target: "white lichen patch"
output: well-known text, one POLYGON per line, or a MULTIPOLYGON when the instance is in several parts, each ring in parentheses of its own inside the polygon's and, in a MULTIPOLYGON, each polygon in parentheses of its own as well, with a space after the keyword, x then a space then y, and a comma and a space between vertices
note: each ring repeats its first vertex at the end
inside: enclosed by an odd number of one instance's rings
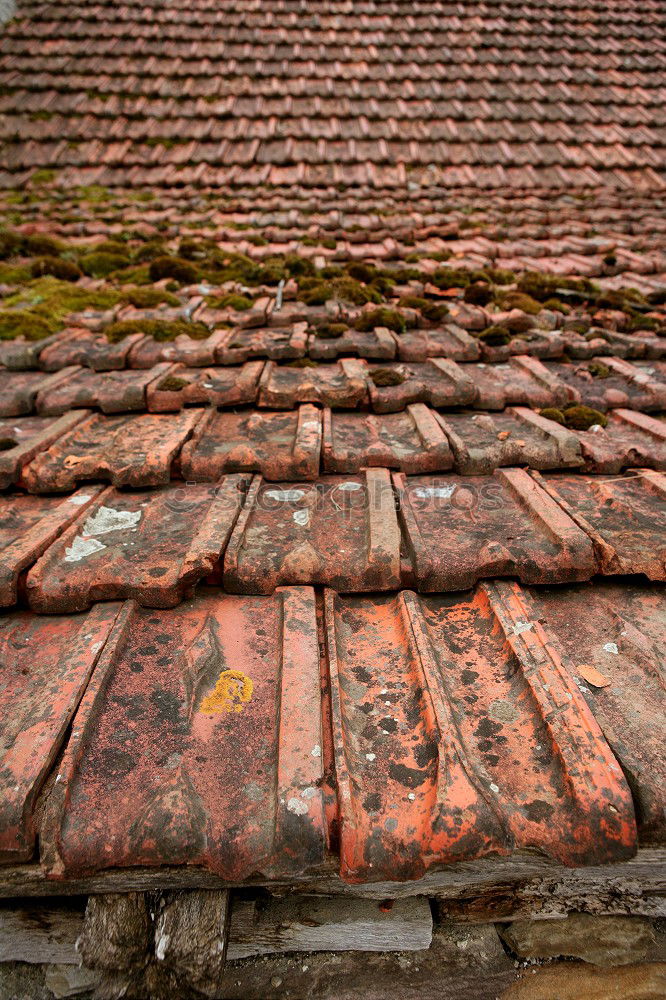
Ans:
POLYGON ((65 549, 64 561, 69 563, 78 562, 90 555, 106 548, 106 546, 95 538, 90 537, 86 538, 78 534, 73 540, 71 545, 65 549))
POLYGON ((435 487, 417 487, 414 492, 416 497, 420 499, 427 499, 431 498, 448 499, 452 496, 456 488, 456 485, 447 485, 449 486, 435 487))
POLYGON ((287 804, 287 810, 292 813, 298 815, 305 815, 308 811, 308 805, 301 799, 295 796, 288 799, 287 804))
POLYGON ((298 489, 288 489, 284 490, 274 489, 265 490, 265 496, 278 502, 296 502, 302 499, 305 495, 305 491, 298 489))
POLYGON ((133 529, 139 522, 142 515, 141 511, 119 510, 102 505, 91 515, 84 522, 82 535, 87 536, 97 536, 116 531, 133 529))

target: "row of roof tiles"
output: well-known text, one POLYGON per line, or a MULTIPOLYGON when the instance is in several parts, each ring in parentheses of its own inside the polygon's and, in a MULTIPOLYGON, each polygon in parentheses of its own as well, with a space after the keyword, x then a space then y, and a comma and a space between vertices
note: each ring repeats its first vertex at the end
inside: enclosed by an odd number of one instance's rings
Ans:
POLYGON ((271 596, 240 597, 205 587, 169 615, 136 607, 135 603, 98 605, 86 615, 43 618, 24 611, 5 615, 0 624, 2 649, 0 695, 0 860, 11 863, 37 854, 48 873, 54 878, 135 865, 201 865, 228 879, 290 877, 315 870, 338 851, 341 876, 350 881, 417 878, 432 866, 533 847, 565 864, 595 864, 627 858, 643 842, 663 835, 663 751, 653 711, 661 689, 659 646, 664 630, 664 592, 645 585, 606 582, 549 592, 496 581, 463 596, 400 594, 346 597, 305 587, 280 588, 271 596))
POLYGON ((429 3, 355 6, 277 4, 268 14, 249 3, 194 7, 175 1, 167 7, 144 4, 77 6, 20 3, 0 42, 0 83, 19 108, 26 108, 25 96, 49 91, 48 110, 37 108, 38 121, 16 120, 5 137, 3 185, 17 184, 39 167, 63 167, 62 184, 95 182, 80 177, 101 168, 100 184, 294 184, 296 169, 307 184, 317 184, 330 174, 330 183, 404 186, 423 172, 422 183, 512 184, 518 187, 605 183, 622 187, 663 188, 664 176, 658 130, 648 110, 659 109, 666 72, 666 42, 657 10, 634 3, 579 12, 571 5, 540 8, 538 21, 526 6, 429 3), (91 107, 101 98, 132 95, 132 101, 182 100, 165 118, 152 118, 147 136, 144 123, 115 114, 114 124, 94 141, 95 123, 71 114, 71 97, 85 113, 91 78, 96 79, 91 107), (333 111, 307 106, 290 125, 291 112, 257 107, 258 127, 246 119, 243 98, 341 99, 333 111), (617 105, 625 101, 639 110, 639 123, 616 115, 606 132, 589 131, 587 105, 617 105), (227 99, 232 131, 218 135, 204 120, 219 117, 218 109, 200 112, 197 125, 181 120, 197 99, 217 101, 227 99), (410 124, 399 124, 401 108, 410 101, 456 101, 453 118, 468 119, 467 128, 437 119, 431 106, 413 112, 410 124), (551 103, 554 127, 542 127, 539 113, 525 126, 515 101, 551 103), (487 125, 487 112, 467 104, 488 99, 505 101, 500 132, 487 125), (378 113, 394 126, 379 131, 372 123, 378 113), (363 108, 346 106, 349 98, 366 103, 363 108), (134 140, 144 136, 158 142, 155 147, 134 140), (49 123, 43 117, 62 112, 49 123))
POLYGON ((363 472, 324 476, 313 481, 268 483, 259 475, 231 474, 213 484, 192 482, 130 492, 88 483, 67 498, 13 493, 2 497, 0 528, 0 605, 10 606, 24 595, 33 609, 42 613, 77 612, 96 601, 132 597, 147 607, 174 607, 201 579, 220 579, 231 593, 266 594, 285 584, 323 584, 344 592, 384 591, 411 585, 424 592, 446 592, 469 588, 479 579, 513 576, 528 584, 563 583, 590 579, 597 571, 607 575, 644 573, 649 579, 666 581, 666 480, 661 473, 643 469, 621 477, 597 477, 502 468, 489 475, 462 477, 452 473, 410 476, 374 467, 363 472))
POLYGON ((507 406, 558 407, 582 403, 600 411, 619 408, 655 411, 666 409, 666 362, 632 363, 613 357, 596 358, 588 364, 598 367, 546 361, 519 355, 499 364, 458 364, 443 357, 412 363, 386 361, 378 368, 361 359, 345 358, 339 361, 303 367, 251 360, 240 366, 196 368, 162 362, 148 369, 97 372, 74 365, 53 373, 0 370, 0 416, 57 415, 78 407, 97 407, 107 414, 133 411, 176 412, 186 406, 205 405, 228 407, 253 404, 272 409, 292 409, 301 402, 318 403, 337 408, 353 409, 370 404, 375 413, 399 412, 414 402, 426 402, 438 408, 474 407, 498 411, 507 406))
POLYGON ((33 493, 66 492, 84 481, 99 480, 134 488, 164 485, 180 476, 184 481, 211 482, 230 472, 259 472, 269 481, 313 480, 321 473, 357 473, 365 468, 384 467, 412 474, 453 470, 462 475, 488 474, 503 466, 522 466, 537 470, 580 468, 591 473, 616 474, 627 468, 648 468, 666 472, 666 422, 622 407, 610 412, 606 426, 594 425, 588 430, 569 429, 525 407, 510 407, 495 413, 440 413, 418 402, 395 414, 348 413, 304 404, 288 412, 202 410, 194 407, 176 414, 140 414, 109 416, 77 409, 58 417, 32 416, 0 419, 0 489, 16 484, 33 493))
MULTIPOLYGON (((371 360, 422 362, 436 358, 463 361, 501 362, 517 355, 543 359, 571 358, 593 360, 603 355, 634 360, 666 358, 666 338, 646 329, 628 333, 594 326, 583 333, 574 326, 557 330, 534 328, 498 343, 472 335, 463 327, 453 323, 437 328, 410 329, 399 335, 382 326, 363 331, 352 328, 310 333, 306 321, 281 326, 215 330, 209 337, 198 340, 181 333, 173 341, 161 342, 139 332, 143 316, 137 312, 137 331, 116 342, 85 328, 73 327, 40 341, 27 341, 21 338, 0 343, 0 365, 15 371, 37 369, 43 372, 58 372, 70 366, 81 366, 100 372, 128 369, 147 370, 162 362, 182 363, 189 368, 234 365, 252 360, 292 361, 308 357, 317 361, 356 357, 371 360)), ((527 317, 519 312, 483 316, 483 310, 462 308, 466 314, 462 321, 478 326, 477 334, 492 325, 499 327, 502 341, 514 320, 523 321, 527 317)), ((165 312, 152 315, 169 320, 181 317, 179 311, 172 316, 165 312)), ((273 318, 276 323, 283 322, 277 313, 273 318)))

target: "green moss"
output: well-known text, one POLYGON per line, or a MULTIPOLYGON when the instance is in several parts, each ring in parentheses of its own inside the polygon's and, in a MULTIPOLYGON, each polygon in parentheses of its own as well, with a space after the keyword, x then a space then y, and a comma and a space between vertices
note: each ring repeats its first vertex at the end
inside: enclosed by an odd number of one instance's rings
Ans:
POLYGON ((465 302, 483 307, 490 303, 493 299, 494 295, 492 288, 487 284, 478 282, 469 285, 465 288, 463 297, 465 302))
POLYGON ((370 284, 377 275, 377 268, 373 265, 362 262, 352 262, 346 266, 346 272, 352 279, 363 283, 370 284))
POLYGON ((57 257, 63 252, 64 248, 63 244, 56 239, 46 234, 39 233, 22 236, 21 252, 27 256, 50 256, 57 257))
POLYGON ((51 169, 46 169, 42 168, 34 171, 30 178, 31 185, 46 185, 52 183, 56 176, 56 171, 51 169))
POLYGON ((548 298, 543 303, 543 308, 552 311, 559 311, 566 315, 571 312, 571 307, 566 303, 562 302, 555 298, 548 298))
POLYGON ((307 357, 297 359, 293 360, 287 363, 286 367, 297 368, 317 368, 317 362, 307 357))
POLYGON ((58 280, 50 275, 32 281, 26 286, 4 300, 5 309, 2 314, 0 338, 5 339, 22 336, 32 339, 39 339, 61 329, 68 315, 86 310, 103 310, 111 308, 119 302, 119 294, 113 290, 89 290, 78 285, 58 280))
POLYGON ((418 296, 409 295, 401 297, 397 305, 403 307, 418 310, 424 318, 431 322, 440 322, 448 313, 448 307, 443 303, 438 303, 418 296))
POLYGON ((88 276, 96 278, 105 278, 117 271, 121 270, 129 265, 130 262, 128 257, 117 253, 111 253, 103 251, 94 251, 84 255, 80 259, 80 266, 84 273, 88 276))
POLYGON ((564 414, 560 409, 553 407, 546 407, 539 411, 540 415, 545 418, 563 425, 565 424, 565 419, 564 414))
POLYGON ((10 340, 18 338, 23 338, 30 341, 38 341, 56 332, 60 325, 30 310, 22 311, 1 310, 0 315, 0 340, 10 340))
POLYGON ((587 279, 574 279, 548 275, 537 272, 527 272, 518 279, 517 287, 519 291, 542 303, 550 299, 560 300, 562 298, 572 301, 587 301, 595 298, 598 292, 597 287, 587 279))
POLYGON ((506 310, 517 309, 529 315, 535 316, 541 311, 542 305, 530 296, 524 293, 517 291, 509 291, 499 296, 497 300, 501 308, 506 310))
POLYGON ((370 371, 370 377, 375 385, 379 387, 397 386, 406 381, 405 375, 397 369, 389 368, 377 368, 370 371))
POLYGON ((506 285, 514 283, 516 279, 516 275, 513 271, 506 269, 486 269, 486 274, 491 282, 497 285, 506 285))
POLYGON ((82 186, 76 189, 75 196, 77 200, 86 202, 90 204, 101 204, 110 200, 111 195, 108 189, 100 185, 90 185, 86 186, 82 186))
POLYGON ((30 273, 33 278, 38 278, 50 275, 60 280, 70 282, 75 282, 79 280, 82 272, 76 264, 58 257, 51 257, 47 256, 34 259, 31 265, 30 273))
POLYGON ((607 426, 608 420, 606 415, 597 410, 583 405, 569 407, 563 412, 565 425, 569 428, 584 431, 595 425, 599 425, 603 427, 607 426))
POLYGON ((611 374, 611 369, 605 364, 599 361, 592 361, 587 365, 587 369, 593 377, 603 379, 608 378, 611 374))
POLYGON ((32 276, 30 266, 26 265, 20 265, 0 264, 0 284, 13 285, 23 284, 30 281, 32 276))
POLYGON ((4 229, 0 231, 0 259, 5 260, 9 259, 20 254, 22 243, 21 235, 16 233, 11 230, 4 229))
POLYGON ((381 302, 381 296, 377 290, 361 283, 349 277, 341 277, 330 280, 322 280, 318 278, 308 277, 299 281, 299 300, 310 306, 320 306, 333 299, 357 305, 381 302))
POLYGON ((348 329, 347 325, 343 323, 330 323, 328 324, 322 324, 316 328, 316 334, 319 338, 326 339, 336 339, 341 337, 348 329))
POLYGON ((396 310, 385 308, 381 308, 361 313, 357 318, 354 324, 355 328, 360 331, 370 331, 380 327, 387 328, 395 332, 400 334, 404 333, 407 328, 407 323, 405 318, 401 313, 396 310))
POLYGON ((151 260, 149 271, 150 280, 154 282, 170 278, 182 285, 188 285, 196 283, 199 279, 199 271, 193 264, 179 257, 165 255, 151 260))
POLYGON ((149 263, 157 258, 165 255, 165 248, 164 243, 160 240, 151 240, 146 242, 135 251, 134 256, 135 263, 149 263))
POLYGON ((122 300, 138 309, 151 309, 163 304, 175 307, 180 305, 179 299, 174 295, 165 290, 151 287, 136 287, 122 292, 122 300))
POLYGON ((231 309, 238 312, 246 311, 252 308, 254 303, 252 298, 239 294, 231 293, 218 297, 211 296, 206 299, 207 303, 211 308, 220 309, 231 309))
POLYGON ((210 335, 210 331, 204 323, 191 323, 184 320, 171 321, 156 319, 138 319, 121 321, 109 325, 104 332, 108 340, 113 343, 117 343, 131 334, 142 333, 159 342, 172 341, 178 336, 183 334, 195 340, 205 339, 210 335))
POLYGON ((482 341, 489 346, 505 346, 511 341, 512 335, 507 326, 500 324, 494 324, 478 334, 478 339, 482 341))
POLYGON ((162 379, 156 386, 157 390, 162 391, 170 391, 174 392, 183 390, 189 383, 185 380, 174 375, 169 375, 162 379))

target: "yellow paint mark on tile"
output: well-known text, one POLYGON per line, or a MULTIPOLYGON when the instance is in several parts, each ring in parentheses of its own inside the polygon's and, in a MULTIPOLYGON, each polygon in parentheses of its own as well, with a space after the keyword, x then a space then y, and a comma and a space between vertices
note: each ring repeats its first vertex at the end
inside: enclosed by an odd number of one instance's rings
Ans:
POLYGON ((221 672, 213 691, 202 700, 200 708, 201 713, 242 712, 245 704, 251 700, 253 689, 253 681, 240 671, 228 669, 221 672))

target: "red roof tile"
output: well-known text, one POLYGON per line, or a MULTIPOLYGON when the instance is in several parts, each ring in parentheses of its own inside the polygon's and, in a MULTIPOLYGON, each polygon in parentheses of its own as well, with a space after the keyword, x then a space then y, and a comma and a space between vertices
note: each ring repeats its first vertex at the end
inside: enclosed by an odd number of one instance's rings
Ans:
POLYGON ((271 593, 276 586, 301 583, 306 578, 310 584, 323 583, 344 591, 365 591, 391 589, 400 585, 399 559, 400 535, 389 474, 386 469, 369 469, 364 474, 322 477, 315 483, 267 484, 256 476, 226 551, 224 561, 224 584, 227 590, 238 593, 271 593))
POLYGON ((26 581, 26 595, 32 609, 40 613, 59 613, 86 610, 94 600, 131 598, 148 607, 172 607, 192 592, 195 584, 212 573, 225 547, 242 505, 245 482, 241 476, 228 476, 213 488, 190 483, 186 488, 169 486, 146 492, 121 493, 113 487, 104 490, 85 511, 48 549, 29 572, 26 581))
MULTIPOLYGON (((202 410, 193 409, 174 415, 139 414, 135 415, 109 416, 83 411, 73 411, 54 422, 51 418, 22 418, 26 420, 50 421, 56 438, 52 445, 48 439, 41 443, 42 450, 23 466, 20 476, 21 485, 33 493, 62 492, 74 489, 78 481, 94 479, 109 481, 115 486, 146 487, 169 484, 174 460, 181 446, 192 434, 202 415, 202 410)), ((5 455, 11 455, 11 451, 0 454, 0 469, 5 455)))
POLYGON ((537 473, 532 473, 543 487, 587 534, 592 539, 601 572, 608 574, 627 573, 644 573, 649 579, 666 581, 666 478, 660 473, 647 470, 640 470, 615 478, 561 475, 553 473, 542 477, 537 473))
POLYGON ((40 452, 51 445, 83 419, 85 411, 73 411, 58 418, 34 416, 0 419, 0 441, 3 445, 0 454, 0 489, 4 489, 18 481, 22 473, 22 469, 40 452))
POLYGON ((74 720, 72 737, 59 769, 61 779, 50 794, 40 837, 45 858, 56 874, 64 875, 118 866, 177 864, 202 864, 229 880, 244 879, 256 873, 282 877, 307 871, 323 861, 326 844, 322 790, 322 727, 314 592, 309 587, 278 590, 272 597, 245 597, 203 592, 166 616, 126 604, 74 720))
POLYGON ((37 796, 67 737, 68 726, 75 712, 118 613, 118 604, 97 605, 87 616, 69 616, 41 619, 27 612, 15 612, 0 618, 0 863, 29 859, 33 854, 37 824, 34 809, 37 796))
POLYGON ((516 584, 483 584, 471 598, 419 597, 410 592, 374 598, 327 596, 326 615, 340 817, 342 875, 351 880, 419 877, 429 866, 535 845, 564 863, 597 863, 621 858, 632 852, 636 834, 630 795, 623 776, 583 698, 516 584))
POLYGON ((260 411, 224 412, 213 410, 204 416, 192 437, 183 447, 180 459, 181 474, 186 480, 203 481, 216 481, 224 472, 260 472, 265 479, 274 481, 287 480, 315 479, 319 471, 322 430, 320 410, 309 404, 304 404, 294 411, 273 413, 260 411))
POLYGON ((81 489, 64 500, 60 497, 40 497, 11 494, 2 498, 0 521, 0 608, 16 604, 20 576, 79 515, 86 510, 104 488, 98 485, 91 485, 81 489))
POLYGON ((322 462, 324 471, 336 473, 358 473, 362 468, 379 466, 398 469, 405 473, 434 472, 452 468, 453 460, 447 437, 438 423, 436 413, 420 402, 409 405, 404 412, 378 415, 344 413, 325 408, 323 418, 323 445, 322 462))
POLYGON ((450 591, 470 588, 478 579, 501 576, 516 576, 524 583, 560 583, 588 579, 594 574, 596 566, 592 542, 568 514, 525 471, 518 469, 499 469, 491 476, 461 478, 454 475, 405 477, 400 472, 393 475, 398 494, 404 546, 409 565, 408 574, 422 591, 450 591))

